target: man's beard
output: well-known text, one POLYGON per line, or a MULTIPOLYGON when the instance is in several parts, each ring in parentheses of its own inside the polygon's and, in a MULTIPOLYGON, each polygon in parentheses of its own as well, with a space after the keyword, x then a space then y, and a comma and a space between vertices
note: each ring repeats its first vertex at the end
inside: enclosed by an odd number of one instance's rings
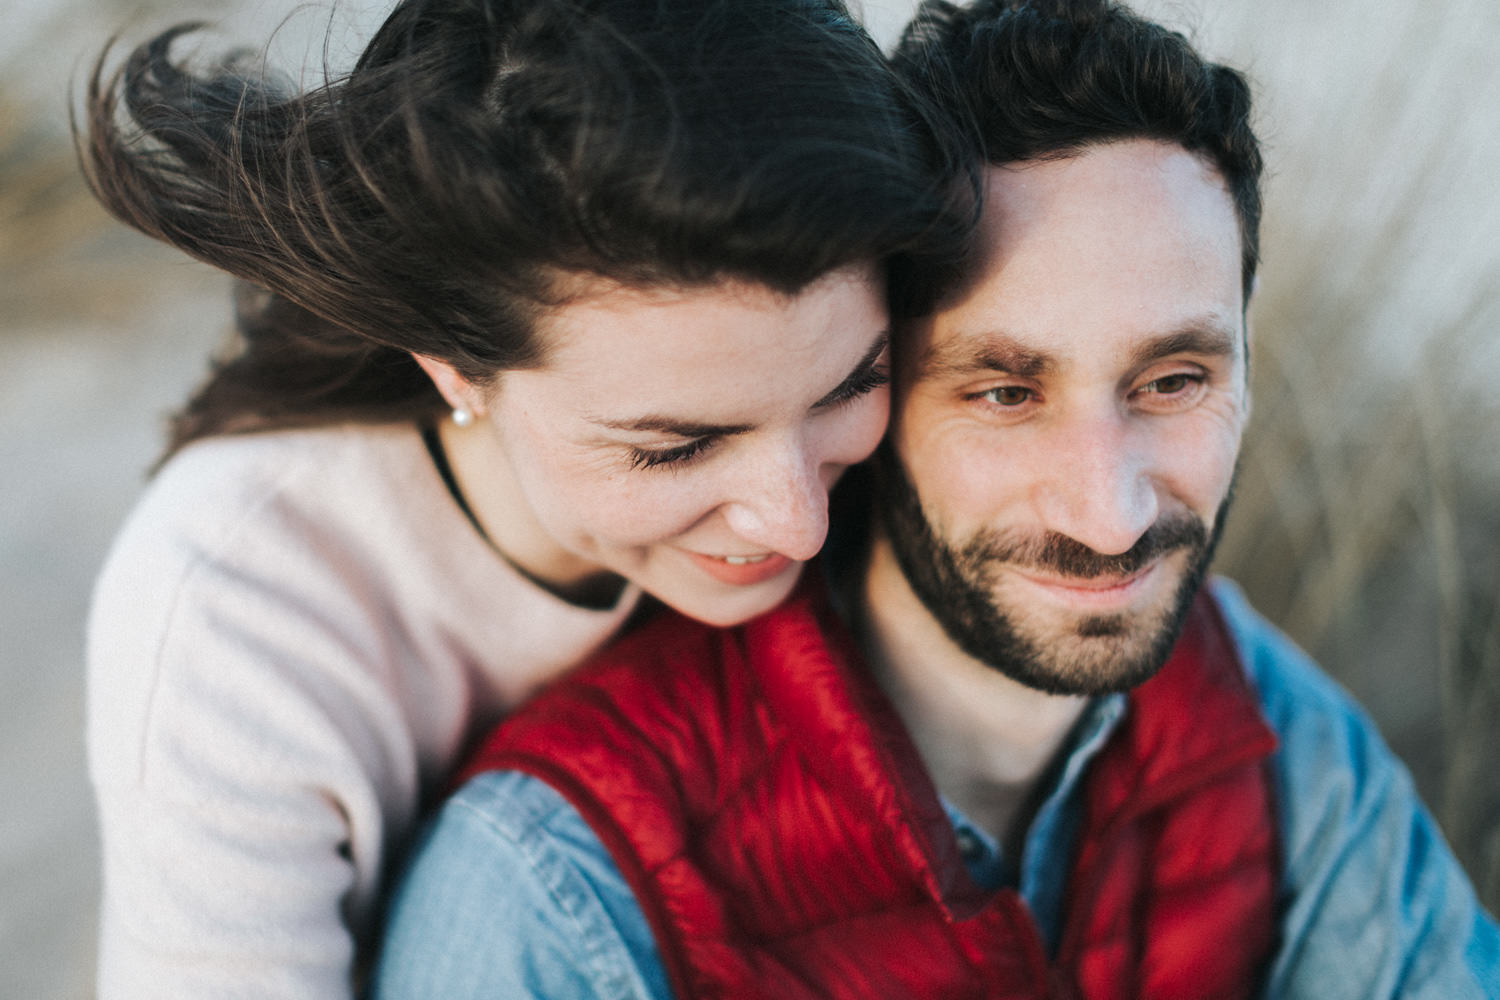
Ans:
POLYGON ((877 494, 883 527, 909 586, 956 645, 968 655, 1028 687, 1058 695, 1090 695, 1129 690, 1152 677, 1168 658, 1216 548, 1231 495, 1227 495, 1216 513, 1212 530, 1189 511, 1161 517, 1124 553, 1106 556, 1071 538, 1055 533, 1024 537, 982 530, 959 546, 940 536, 922 510, 919 497, 888 446, 881 446, 877 494), (1024 608, 1004 609, 996 590, 1001 568, 1007 565, 1066 579, 1087 580, 1101 575, 1124 576, 1181 551, 1187 559, 1175 592, 1165 607, 1138 614, 1094 614, 1077 618, 1064 630, 1045 635, 1046 625, 1027 631, 1024 608))

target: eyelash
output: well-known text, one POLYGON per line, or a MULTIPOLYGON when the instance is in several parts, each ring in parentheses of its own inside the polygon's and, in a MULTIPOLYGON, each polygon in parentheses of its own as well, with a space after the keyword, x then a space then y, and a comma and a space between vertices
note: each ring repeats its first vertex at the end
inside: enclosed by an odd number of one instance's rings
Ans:
POLYGON ((700 457, 716 442, 718 438, 706 437, 693 440, 685 444, 663 449, 642 449, 632 448, 630 452, 631 467, 635 469, 648 469, 666 466, 682 467, 700 457))
POLYGON ((856 379, 840 387, 839 391, 822 406, 826 409, 843 405, 889 384, 891 379, 889 371, 881 367, 870 367, 860 374, 856 379))
MULTIPOLYGON (((660 449, 630 449, 630 460, 632 469, 649 469, 667 467, 680 468, 689 464, 703 455, 717 442, 718 438, 706 437, 668 448, 660 449)), ((841 387, 838 393, 823 404, 822 409, 829 409, 847 404, 890 383, 890 373, 885 369, 872 367, 859 375, 856 379, 841 387)))

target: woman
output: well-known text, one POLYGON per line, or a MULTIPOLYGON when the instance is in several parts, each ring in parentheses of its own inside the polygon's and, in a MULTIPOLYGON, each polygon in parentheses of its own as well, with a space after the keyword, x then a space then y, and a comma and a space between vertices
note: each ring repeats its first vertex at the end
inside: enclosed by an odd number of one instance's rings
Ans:
POLYGON ((307 93, 282 93, 242 61, 193 72, 174 50, 189 29, 172 30, 134 51, 113 77, 96 70, 87 108, 86 169, 101 200, 123 220, 239 277, 239 344, 176 418, 167 459, 118 540, 98 584, 90 627, 90 757, 103 828, 105 881, 100 996, 347 996, 367 959, 385 875, 469 737, 621 628, 643 591, 709 623, 737 623, 778 603, 824 537, 828 486, 875 445, 887 416, 885 259, 950 254, 967 216, 943 201, 922 132, 868 39, 836 0, 406 0, 390 16, 348 77, 307 93))

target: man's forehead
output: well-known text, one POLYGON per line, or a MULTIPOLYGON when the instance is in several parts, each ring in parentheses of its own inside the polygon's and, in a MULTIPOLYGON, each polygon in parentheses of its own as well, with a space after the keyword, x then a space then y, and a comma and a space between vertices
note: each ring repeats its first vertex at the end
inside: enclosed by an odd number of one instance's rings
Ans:
POLYGON ((1243 341, 1243 302, 1238 221, 1231 198, 1216 169, 1180 146, 1151 140, 1129 140, 1090 148, 1070 158, 988 168, 984 211, 968 279, 950 293, 912 338, 910 358, 930 372, 990 369, 1041 375, 1061 359, 1106 355, 1120 364, 1167 352, 1226 353, 1243 341))
POLYGON ((986 168, 983 210, 975 249, 981 263, 1016 244, 1079 228, 1096 233, 1100 244, 1127 251, 1138 230, 1165 215, 1177 223, 1200 226, 1208 220, 1227 222, 1221 234, 1232 237, 1238 254, 1239 234, 1233 199, 1221 174, 1209 160, 1174 143, 1145 139, 1129 139, 1088 147, 1070 156, 986 168))
POLYGON ((1075 151, 1021 162, 987 165, 983 178, 985 207, 1004 203, 1012 214, 1029 205, 1033 211, 1067 211, 1082 193, 1095 194, 1105 199, 1129 202, 1154 189, 1185 190, 1199 185, 1215 190, 1232 201, 1226 181, 1211 158, 1171 141, 1146 138, 1124 138, 1085 146, 1075 151))

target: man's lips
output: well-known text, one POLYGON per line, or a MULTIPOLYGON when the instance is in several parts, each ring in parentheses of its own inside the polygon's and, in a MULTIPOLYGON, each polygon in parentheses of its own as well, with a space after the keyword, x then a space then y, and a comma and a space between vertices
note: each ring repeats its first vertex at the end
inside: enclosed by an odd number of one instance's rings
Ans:
POLYGON ((1074 606, 1090 610, 1118 610, 1134 601, 1146 591, 1162 566, 1162 559, 1157 559, 1129 574, 1110 574, 1091 577, 1061 576, 1034 569, 1011 567, 1011 572, 1026 583, 1047 593, 1052 597, 1074 606))
POLYGON ((690 552, 692 559, 710 575, 721 582, 737 586, 748 586, 771 579, 783 573, 794 562, 790 558, 776 553, 768 553, 756 555, 737 555, 717 556, 690 552))

